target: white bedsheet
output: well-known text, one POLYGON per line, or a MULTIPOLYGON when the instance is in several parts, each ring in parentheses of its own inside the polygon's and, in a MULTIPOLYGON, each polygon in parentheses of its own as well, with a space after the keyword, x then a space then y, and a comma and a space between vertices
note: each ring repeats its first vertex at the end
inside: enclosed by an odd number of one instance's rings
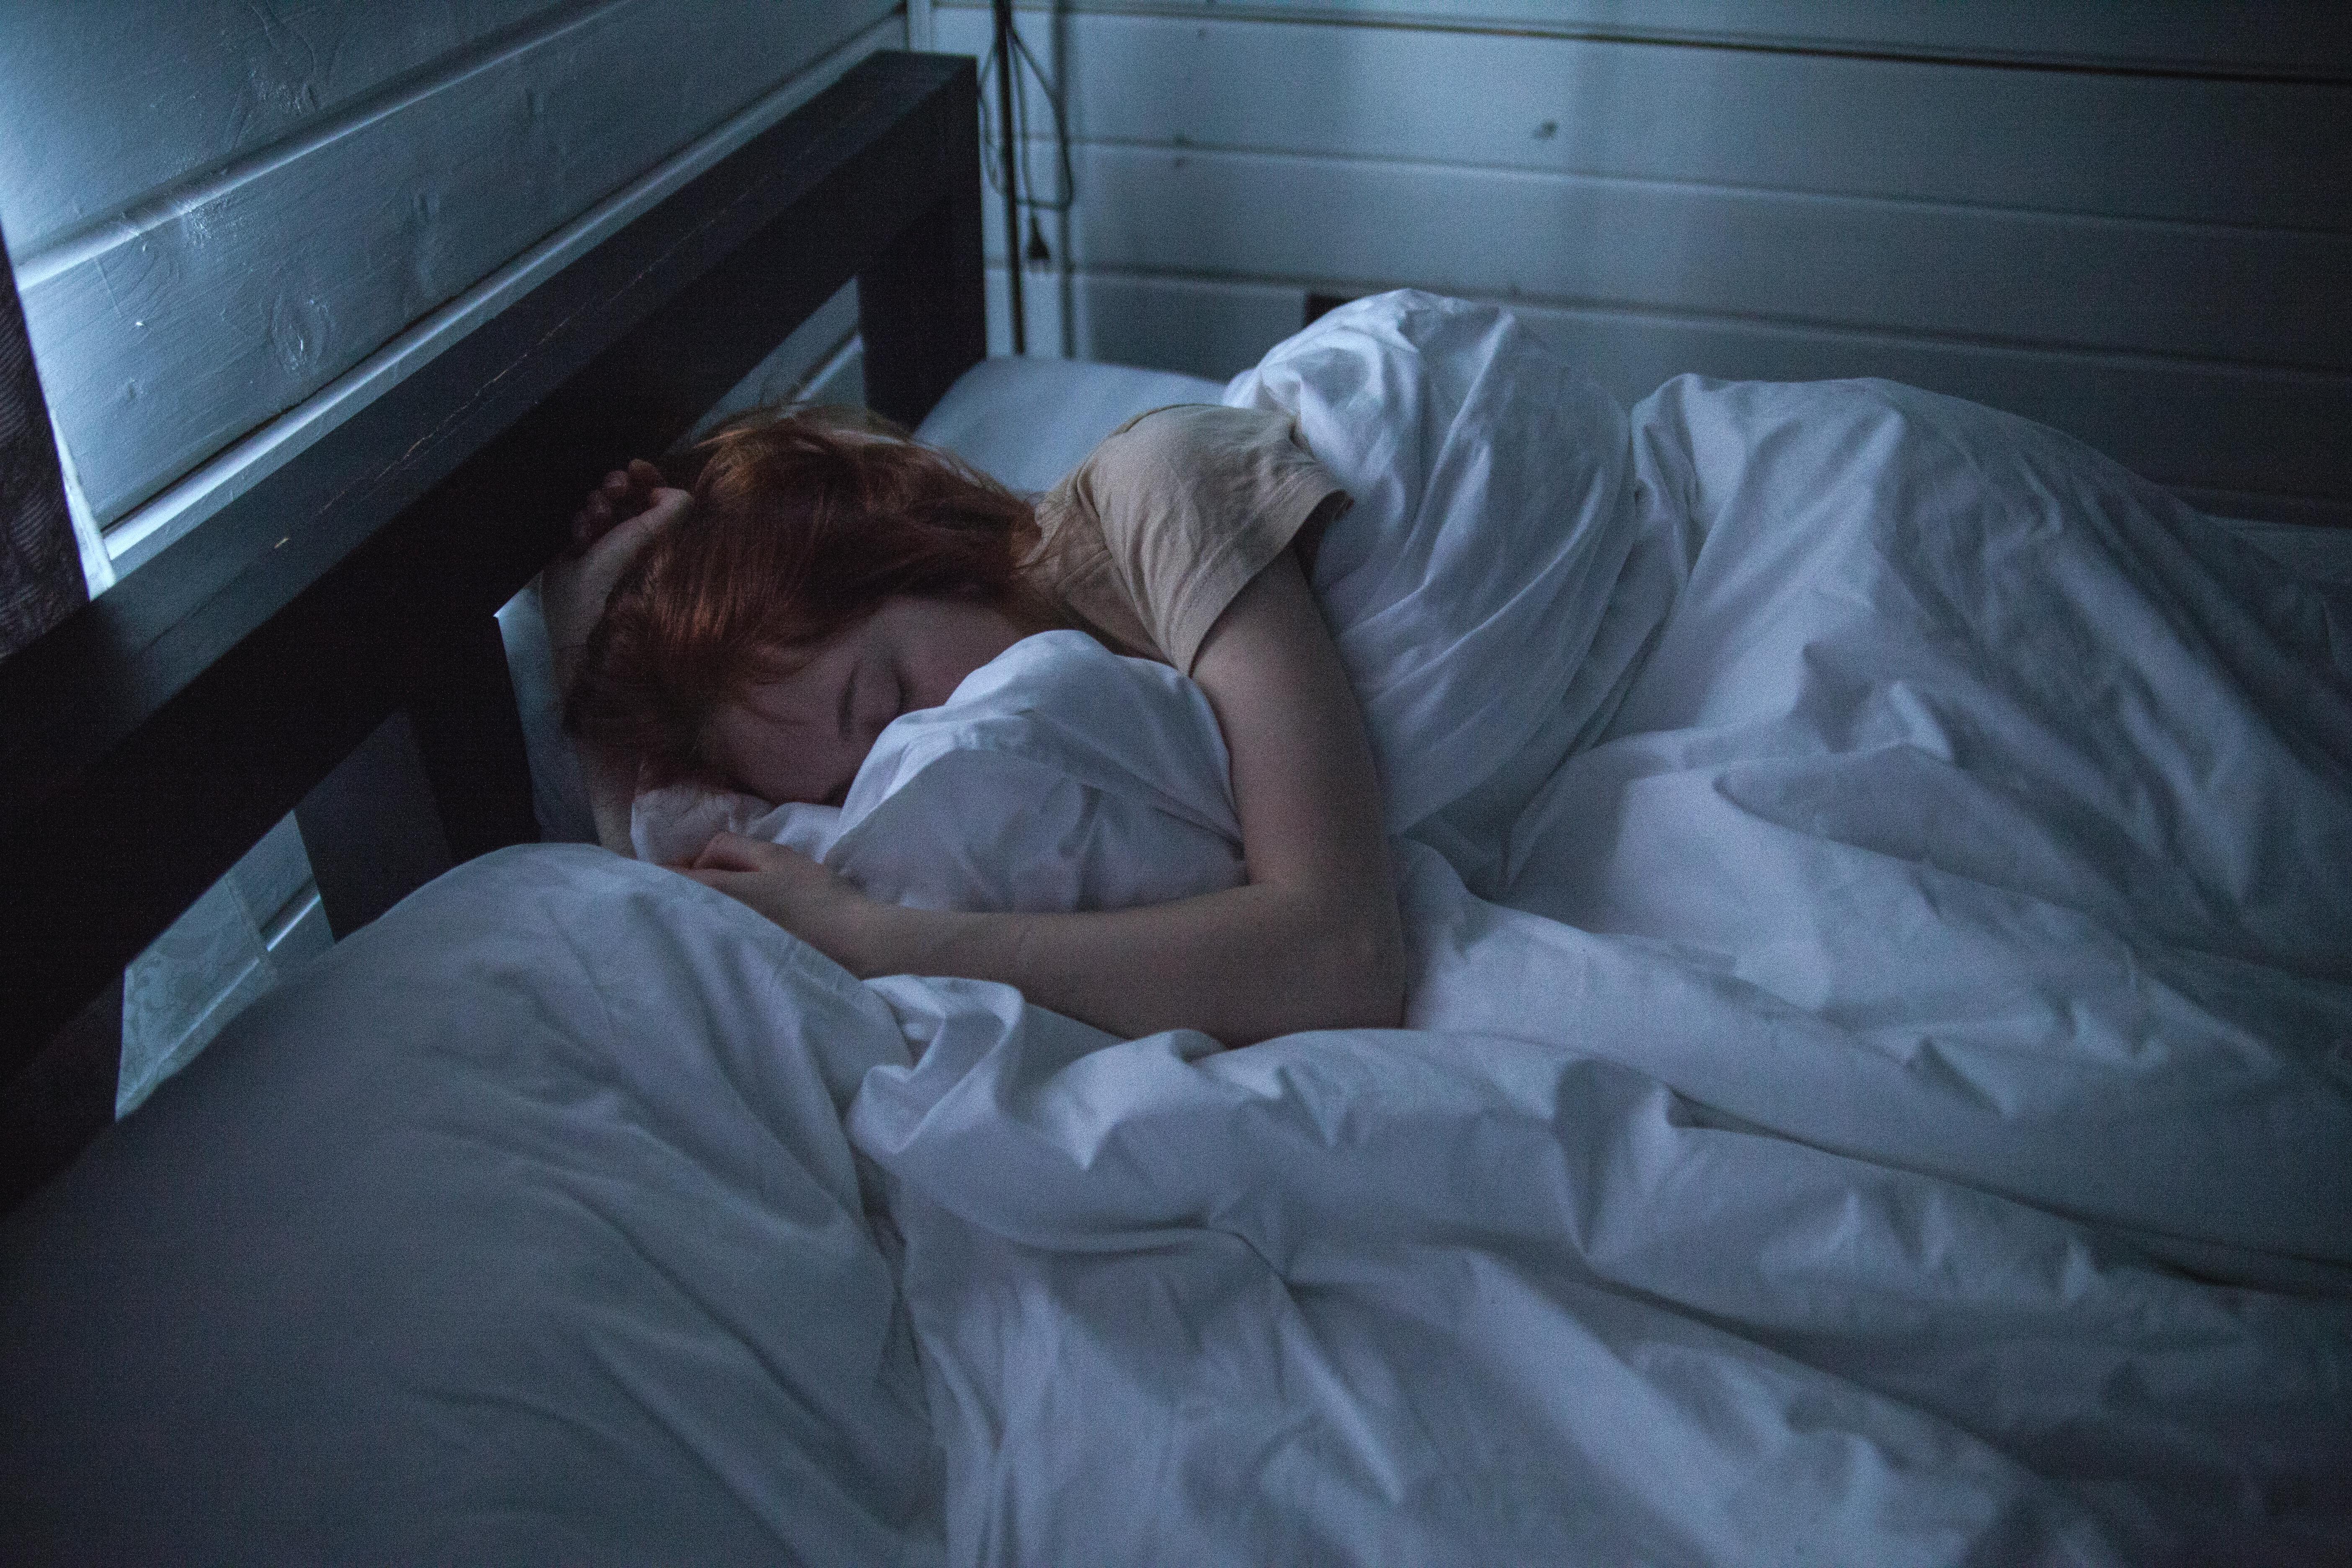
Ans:
POLYGON ((931 1564, 940 1561, 940 1485, 916 1354, 840 1120, 867 1067, 905 1057, 890 1011, 836 966, 748 910, 685 879, 583 846, 504 850, 443 876, 261 998, 71 1168, 0 1221, 0 1512, 9 1563, 642 1563, 931 1564))
POLYGON ((2154 1267, 2129 1241, 1964 1184, 1828 1152, 1725 1117, 1642 1073, 1553 1044, 1433 1029, 1310 1033, 1227 1054, 1181 1032, 1120 1043, 982 983, 898 977, 863 987, 771 925, 679 877, 581 847, 507 850, 439 880, 263 1003, 0 1232, 0 1365, 16 1418, 0 1442, 0 1489, 28 1561, 194 1555, 253 1563, 386 1555, 550 1562, 715 1552, 728 1561, 1909 1563, 2336 1562, 2352 1526, 2346 1301, 2213 1288, 2154 1267))
POLYGON ((963 681, 944 705, 903 715, 883 730, 841 806, 766 801, 687 783, 641 794, 633 805, 632 838, 637 858, 662 865, 691 860, 717 831, 731 831, 784 845, 821 860, 870 896, 913 907, 986 911, 1112 910, 1160 903, 1233 887, 1245 879, 1223 736, 1201 689, 1165 664, 1113 654, 1084 633, 1061 629, 1027 637, 963 681))
MULTIPOLYGON (((1759 1127, 2130 1230, 2171 1258, 2245 1282, 2352 1284, 2352 728, 2343 609, 2092 452, 2021 419, 1890 384, 1667 385, 1625 420, 1498 311, 1408 293, 1353 304, 1276 351, 1231 395, 1295 409, 1320 453, 1362 493, 1317 566, 1391 785, 1414 797, 1405 880, 1415 1026, 1508 1035, 1618 1061, 1759 1127), (1517 773, 1472 835, 1445 797, 1517 773), (1495 562, 1533 561, 1524 592, 1495 562)), ((802 806, 740 825, 821 854, 876 895, 938 908, 1108 908, 1231 884, 1236 836, 1213 717, 1189 681, 1060 634, 1030 640, 971 679, 950 704, 890 726, 841 815, 802 806)), ((692 852, 711 823, 640 804, 641 847, 657 859, 692 852)))

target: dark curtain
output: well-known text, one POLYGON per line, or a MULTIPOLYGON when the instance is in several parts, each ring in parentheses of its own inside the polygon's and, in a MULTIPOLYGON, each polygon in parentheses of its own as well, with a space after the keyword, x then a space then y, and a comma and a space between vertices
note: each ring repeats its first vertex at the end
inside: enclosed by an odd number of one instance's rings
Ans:
POLYGON ((65 496, 58 456, 11 270, 0 265, 5 286, 5 309, 0 309, 0 658, 30 642, 87 601, 87 588, 65 496))

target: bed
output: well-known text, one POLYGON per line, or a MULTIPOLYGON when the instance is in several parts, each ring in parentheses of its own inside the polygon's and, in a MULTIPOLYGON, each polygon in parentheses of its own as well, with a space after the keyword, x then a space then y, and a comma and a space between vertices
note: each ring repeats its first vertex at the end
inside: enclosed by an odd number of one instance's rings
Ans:
MULTIPOLYGON (((14 813, 5 948, 11 1061, 37 1063, 105 977, 391 712, 409 712, 458 866, 295 975, 0 1222, 0 1510, 26 1561, 2329 1563, 2352 1553, 2352 616, 2343 550, 2302 548, 2295 570, 2050 431, 1885 383, 1759 388, 1681 380, 1622 410, 1490 310, 1407 295, 1345 306, 1224 388, 1121 369, 980 363, 978 195, 970 62, 877 58, 566 274, 207 537, 208 587, 119 604, 0 668, 14 813), (490 615, 532 575, 572 499, 614 453, 660 449, 847 276, 858 276, 873 404, 1034 488, 1129 411, 1193 396, 1285 408, 1358 499, 1316 577, 1381 747, 1413 970, 1408 1028, 1302 1034, 1231 1053, 1188 1031, 1120 1042, 983 983, 898 976, 863 984, 739 905, 656 867, 567 843, 545 692, 513 687, 490 615)), ((1220 744, 1190 683, 1063 632, 1032 639, 886 737, 843 807, 782 812, 700 795, 639 804, 641 844, 730 821, 811 848, 890 896, 992 908, 1134 903, 1237 876, 1220 744)))

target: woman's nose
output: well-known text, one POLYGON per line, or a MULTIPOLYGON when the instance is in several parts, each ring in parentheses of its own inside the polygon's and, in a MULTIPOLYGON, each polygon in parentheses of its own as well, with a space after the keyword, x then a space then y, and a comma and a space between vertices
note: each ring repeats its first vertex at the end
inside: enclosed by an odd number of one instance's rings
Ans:
POLYGON ((870 693, 860 691, 857 710, 852 716, 852 738, 861 761, 880 733, 898 714, 898 708, 895 690, 876 690, 870 693))

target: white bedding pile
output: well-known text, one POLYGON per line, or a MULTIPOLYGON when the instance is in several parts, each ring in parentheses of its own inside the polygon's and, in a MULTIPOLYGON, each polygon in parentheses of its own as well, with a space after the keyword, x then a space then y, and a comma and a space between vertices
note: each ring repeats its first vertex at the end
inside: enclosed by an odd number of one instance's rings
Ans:
POLYGON ((1114 655, 1083 633, 1061 630, 1027 638, 962 682, 946 705, 900 716, 879 737, 840 807, 768 802, 686 783, 640 795, 633 808, 632 837, 637 858, 659 865, 690 862, 713 834, 725 829, 786 845, 824 861, 874 897, 916 907, 978 910, 1102 910, 1152 904, 1236 886, 1244 879, 1225 747, 1204 695, 1167 665, 1114 655))
MULTIPOLYGON (((134 1546, 170 1523, 249 1561, 330 1554, 578 1558, 583 1540, 698 1542, 729 1561, 1909 1563, 2343 1562, 2352 1543, 2352 621, 2162 495, 2050 431, 1903 387, 1671 384, 1624 417, 1488 310, 1396 295, 1333 313, 1232 390, 1289 408, 1360 499, 1317 571, 1388 772, 1414 973, 1409 1029, 1307 1033, 1229 1054, 1186 1032, 1120 1043, 983 983, 899 977, 863 986, 741 908, 660 869, 577 848, 512 851, 460 868, 265 1003, 3 1231, 0 1373, 40 1437, 0 1451, 5 1496, 65 1494, 37 1525, 98 1518, 134 1546), (125 1422, 172 1491, 108 1515, 125 1422), (128 1342, 119 1376, 47 1352, 68 1322, 92 1363, 128 1342), (1484 553, 1498 539, 1538 563, 1520 583, 1484 553)), ((893 725, 841 813, 764 824, 891 897, 969 907, 1108 907, 1235 876, 1223 746, 1190 683, 1064 633, 1023 643, 937 710, 893 725)), ((724 801, 639 821, 687 848, 724 801)))
MULTIPOLYGON (((1509 826, 1501 865, 1457 835, 1429 834, 1500 900, 1479 900, 1428 844, 1398 845, 1416 966, 1410 1033, 1301 1036, 1226 1057, 1181 1036, 1117 1046, 971 986, 885 983, 922 1055, 867 1078, 851 1131, 894 1176, 910 1300, 950 1464, 949 1541, 972 1560, 1479 1562, 1625 1558, 1715 1562, 2340 1561, 2352 1542, 2352 731, 2343 615, 2157 491, 2050 431, 1890 384, 1726 387, 1683 380, 1634 410, 1623 553, 1617 647, 1649 645, 1572 716, 1583 737, 1509 826)), ((1300 405, 1340 408, 1359 384, 1396 410, 1417 314, 1459 332, 1458 307, 1378 301, 1276 353, 1237 399, 1307 366, 1300 405)), ((1509 640, 1451 677, 1505 689, 1548 651, 1509 640)), ((1590 457, 1567 451, 1559 529, 1589 531, 1590 457)), ((1365 691, 1389 758, 1424 752, 1365 691)), ((1594 606, 1570 595, 1569 641, 1590 647, 1594 606)))

